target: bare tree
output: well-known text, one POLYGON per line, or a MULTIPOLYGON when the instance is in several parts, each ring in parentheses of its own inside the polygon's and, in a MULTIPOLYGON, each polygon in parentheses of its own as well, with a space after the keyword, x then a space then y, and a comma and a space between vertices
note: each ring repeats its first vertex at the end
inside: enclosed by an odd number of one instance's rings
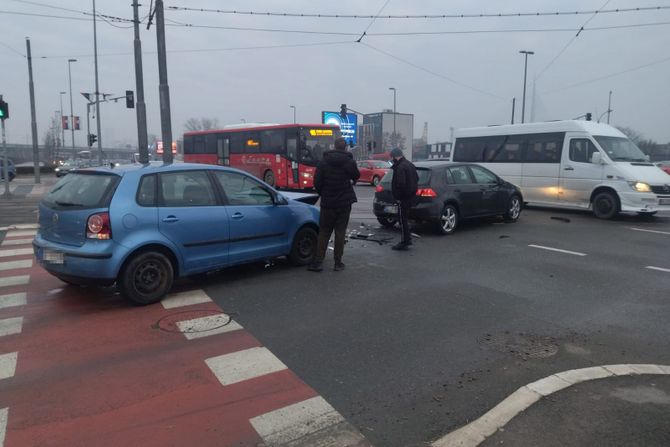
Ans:
POLYGON ((219 127, 218 120, 219 119, 213 118, 201 117, 203 118, 189 118, 186 122, 184 126, 186 131, 199 131, 216 129, 219 127))
POLYGON ((617 126, 617 129, 626 135, 633 143, 637 144, 644 139, 643 134, 634 129, 629 127, 619 126, 617 126))
POLYGON ((54 116, 50 121, 49 127, 45 133, 44 136, 45 158, 47 163, 53 163, 54 160, 54 156, 61 144, 60 138, 61 134, 59 127, 59 122, 58 118, 54 116))

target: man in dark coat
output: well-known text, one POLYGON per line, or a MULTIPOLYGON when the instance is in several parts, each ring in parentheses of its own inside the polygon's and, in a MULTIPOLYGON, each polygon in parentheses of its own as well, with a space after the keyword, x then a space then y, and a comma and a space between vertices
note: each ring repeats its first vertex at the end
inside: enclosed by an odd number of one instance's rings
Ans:
POLYGON ((390 154, 394 160, 391 169, 393 170, 392 185, 392 193, 394 198, 398 204, 398 219, 400 223, 402 234, 402 240, 391 248, 395 250, 407 250, 412 243, 410 227, 408 222, 409 212, 416 199, 416 195, 418 184, 418 176, 415 166, 403 156, 403 152, 398 148, 394 148, 390 154))
POLYGON ((335 244, 334 249, 335 271, 342 271, 346 267, 342 262, 346 231, 351 211, 351 205, 358 201, 353 186, 360 176, 356 163, 353 159, 352 154, 346 151, 346 141, 343 137, 335 140, 335 150, 331 150, 324 153, 322 161, 318 165, 314 180, 314 186, 320 196, 320 226, 317 251, 314 262, 310 265, 309 270, 319 272, 323 270, 322 264, 327 250, 331 234, 335 231, 335 244))

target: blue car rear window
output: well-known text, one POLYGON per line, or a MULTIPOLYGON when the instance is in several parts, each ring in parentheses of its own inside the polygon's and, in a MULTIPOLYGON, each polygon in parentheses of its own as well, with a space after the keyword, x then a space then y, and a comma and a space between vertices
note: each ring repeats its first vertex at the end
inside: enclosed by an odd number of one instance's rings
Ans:
POLYGON ((51 208, 71 208, 75 209, 90 208, 102 208, 108 206, 114 189, 118 183, 120 177, 116 175, 91 173, 71 173, 61 179, 45 197, 42 202, 51 208))

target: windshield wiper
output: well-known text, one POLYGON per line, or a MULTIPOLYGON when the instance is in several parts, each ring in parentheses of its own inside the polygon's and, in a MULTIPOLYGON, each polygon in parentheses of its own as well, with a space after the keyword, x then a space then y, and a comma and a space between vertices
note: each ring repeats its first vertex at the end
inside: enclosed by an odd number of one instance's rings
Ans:
POLYGON ((60 206, 69 207, 83 207, 86 205, 82 204, 69 202, 55 201, 56 204, 60 206))

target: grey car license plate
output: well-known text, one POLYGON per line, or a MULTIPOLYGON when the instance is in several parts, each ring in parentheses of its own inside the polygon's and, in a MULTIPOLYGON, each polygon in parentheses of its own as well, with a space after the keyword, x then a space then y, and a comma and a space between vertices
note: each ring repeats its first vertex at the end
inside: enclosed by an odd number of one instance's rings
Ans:
POLYGON ((659 205, 670 205, 670 198, 662 198, 660 199, 659 200, 659 205))
POLYGON ((397 214, 398 212, 397 206, 393 205, 387 205, 389 206, 384 206, 384 213, 391 214, 397 214))

